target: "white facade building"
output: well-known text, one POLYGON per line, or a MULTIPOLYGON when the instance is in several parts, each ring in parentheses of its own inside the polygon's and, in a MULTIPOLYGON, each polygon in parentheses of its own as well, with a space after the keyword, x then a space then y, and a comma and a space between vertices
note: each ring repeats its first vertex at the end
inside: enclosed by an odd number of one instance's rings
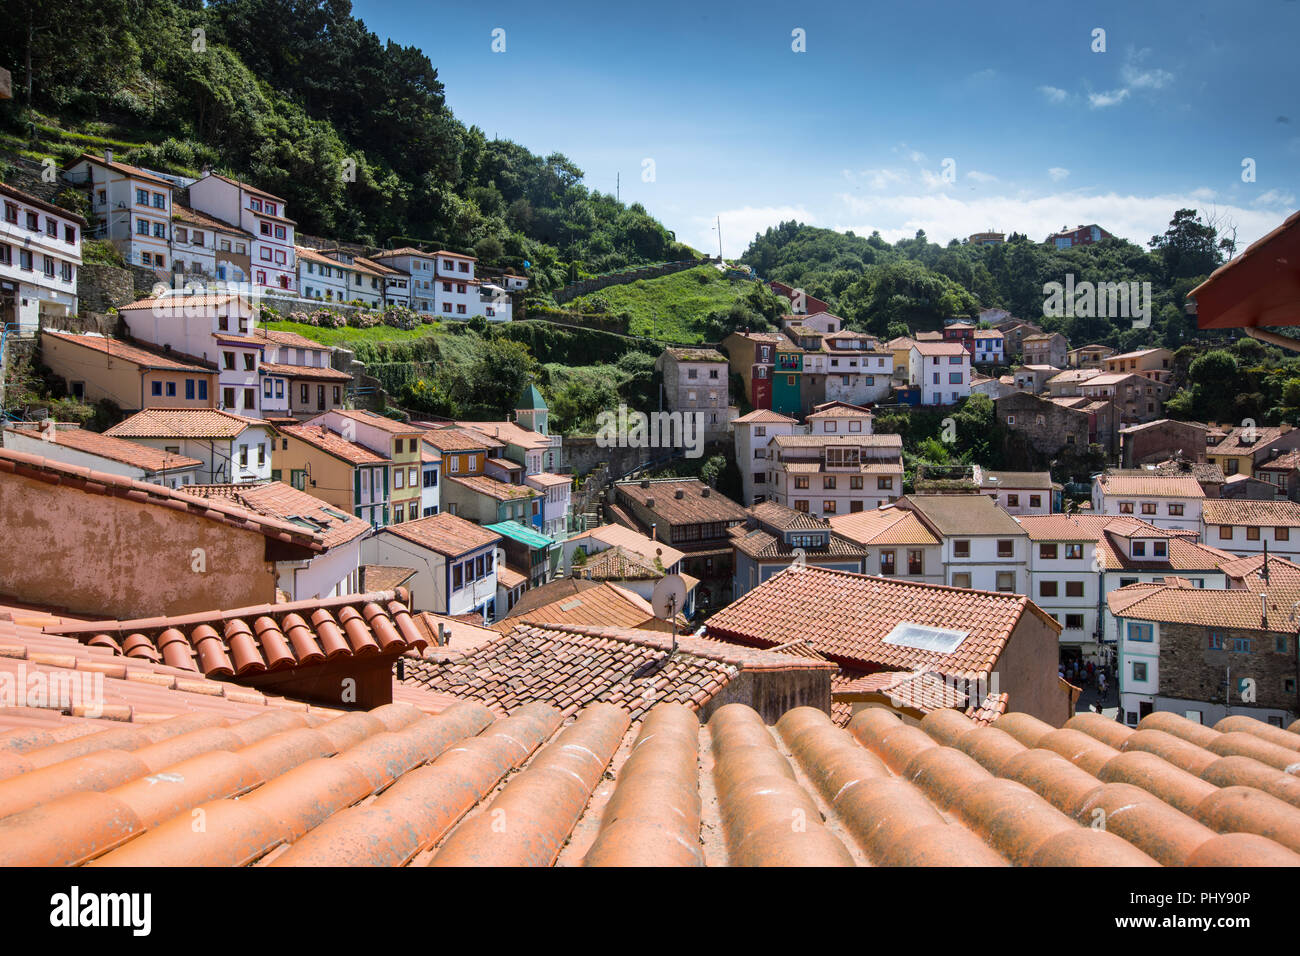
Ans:
POLYGON ((1110 475, 1102 474, 1094 478, 1091 498, 1094 512, 1099 514, 1135 517, 1162 528, 1188 530, 1200 533, 1202 507, 1205 500, 1205 493, 1195 478, 1178 476, 1110 475))
POLYGON ((200 460, 198 474, 202 483, 234 483, 270 479, 274 429, 266 422, 215 409, 172 409, 155 408, 144 410, 126 419, 103 434, 136 442, 170 453, 200 460))
POLYGON ((114 161, 112 151, 107 149, 103 158, 86 153, 65 170, 65 177, 71 182, 89 188, 92 218, 95 224, 90 237, 109 239, 129 264, 155 269, 160 279, 166 277, 171 266, 171 230, 174 190, 181 182, 153 171, 114 161))
POLYGON ((742 478, 742 505, 746 507, 767 498, 768 460, 768 445, 771 439, 779 435, 788 436, 802 430, 795 419, 767 409, 759 409, 732 420, 731 425, 733 436, 736 463, 742 478))
POLYGON ((922 405, 930 406, 954 404, 970 395, 971 385, 971 355, 960 342, 914 342, 909 353, 909 382, 920 389, 922 405))
POLYGON ((79 216, 0 182, 0 200, 3 204, 3 218, 0 222, 0 325, 15 326, 23 333, 35 333, 43 316, 56 318, 75 315, 78 309, 77 278, 81 263, 81 242, 86 222, 79 216))
POLYGON ((291 293, 297 291, 297 271, 295 251, 295 222, 286 216, 286 204, 283 199, 249 185, 217 174, 210 173, 189 186, 190 203, 193 208, 228 223, 234 224, 252 236, 250 251, 252 282, 255 288, 291 293))

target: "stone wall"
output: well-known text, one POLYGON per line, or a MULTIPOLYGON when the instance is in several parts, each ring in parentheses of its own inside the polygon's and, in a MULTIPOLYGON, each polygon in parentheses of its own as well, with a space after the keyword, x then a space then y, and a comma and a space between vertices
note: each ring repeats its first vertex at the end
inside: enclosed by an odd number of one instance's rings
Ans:
POLYGON ((1138 430, 1120 433, 1120 443, 1122 467, 1133 468, 1145 463, 1163 461, 1173 457, 1179 451, 1186 460, 1201 463, 1206 462, 1206 427, 1196 424, 1172 420, 1166 420, 1161 422, 1148 424, 1138 430))
POLYGON ((1086 452, 1089 445, 1089 418, 1087 413, 1065 407, 1024 392, 1005 396, 995 401, 995 408, 999 421, 1011 432, 1021 437, 1031 451, 1051 458, 1067 448, 1078 454, 1086 452), (1015 416, 1014 424, 1007 423, 1010 416, 1015 416), (1073 444, 1068 440, 1073 435, 1073 444))
POLYGON ((100 264, 83 264, 79 269, 77 287, 78 307, 81 312, 104 313, 111 309, 117 309, 136 300, 136 277, 133 271, 115 266, 100 264))
POLYGON ((1293 710, 1297 709, 1297 695, 1283 691, 1283 678, 1296 678, 1295 633, 1293 628, 1284 634, 1288 653, 1276 651, 1277 632, 1222 628, 1224 650, 1209 650, 1206 627, 1186 624, 1161 623, 1159 627, 1160 648, 1158 681, 1160 696, 1221 703, 1224 699, 1224 683, 1229 665, 1234 686, 1233 703, 1241 703, 1236 687, 1239 678, 1255 679, 1257 707, 1293 710), (1236 637, 1251 638, 1251 653, 1231 651, 1236 637))

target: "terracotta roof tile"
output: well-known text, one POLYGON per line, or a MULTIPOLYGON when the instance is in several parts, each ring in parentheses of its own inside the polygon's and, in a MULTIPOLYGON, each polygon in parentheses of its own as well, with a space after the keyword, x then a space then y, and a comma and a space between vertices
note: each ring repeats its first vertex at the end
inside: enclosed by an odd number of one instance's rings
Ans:
MULTIPOLYGON (((198 459, 167 453, 160 449, 79 428, 59 428, 50 433, 52 443, 112 461, 136 467, 149 474, 194 468, 202 464, 198 459)), ((6 431, 38 438, 42 436, 42 432, 36 429, 8 427, 6 431)))
POLYGON ((1300 527, 1300 504, 1287 500, 1269 501, 1212 498, 1205 501, 1202 507, 1203 522, 1207 525, 1241 525, 1291 527, 1300 527))
POLYGON ((1100 475, 1096 480, 1102 492, 1107 495, 1126 495, 1152 497, 1205 498, 1204 492, 1196 478, 1154 475, 1150 476, 1123 474, 1121 475, 1100 475))
POLYGON ((449 512, 440 513, 410 521, 385 526, 380 533, 392 534, 430 549, 446 557, 456 557, 467 552, 492 545, 502 540, 501 536, 449 512))
POLYGON ((1023 613, 1035 613, 1045 621, 1052 620, 1025 596, 906 582, 809 566, 789 569, 775 575, 706 621, 708 635, 769 647, 796 637, 807 637, 818 650, 833 660, 870 669, 932 669, 952 676, 990 674, 1023 613), (950 654, 884 641, 897 624, 904 622, 964 632, 965 636, 950 654))
MULTIPOLYGON (((320 534, 325 548, 333 548, 353 540, 370 529, 368 523, 284 482, 271 481, 249 483, 187 486, 185 491, 197 497, 228 500, 249 511, 303 526, 320 534)), ((368 590, 390 590, 391 588, 376 586, 368 590)))
POLYGON ((280 432, 305 442, 351 464, 375 464, 388 462, 389 459, 356 442, 349 441, 337 433, 323 427, 303 424, 295 425, 277 425, 280 432))
POLYGON ((513 484, 482 475, 457 476, 448 474, 446 479, 477 492, 499 500, 510 500, 518 498, 530 498, 539 496, 538 490, 525 485, 513 484))
POLYGON ((97 334, 43 330, 42 335, 99 352, 114 359, 131 363, 142 369, 152 369, 209 374, 215 369, 181 361, 137 343, 97 334))
POLYGON ((147 408, 127 418, 104 433, 111 437, 128 438, 204 438, 228 439, 236 437, 250 426, 265 426, 266 422, 217 409, 147 408))

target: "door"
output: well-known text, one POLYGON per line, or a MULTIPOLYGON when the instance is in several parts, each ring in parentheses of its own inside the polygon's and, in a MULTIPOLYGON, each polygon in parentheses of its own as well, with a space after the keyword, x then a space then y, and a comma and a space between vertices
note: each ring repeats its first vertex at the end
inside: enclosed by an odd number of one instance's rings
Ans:
POLYGON ((325 399, 325 385, 317 385, 317 410, 322 411, 326 410, 325 399))

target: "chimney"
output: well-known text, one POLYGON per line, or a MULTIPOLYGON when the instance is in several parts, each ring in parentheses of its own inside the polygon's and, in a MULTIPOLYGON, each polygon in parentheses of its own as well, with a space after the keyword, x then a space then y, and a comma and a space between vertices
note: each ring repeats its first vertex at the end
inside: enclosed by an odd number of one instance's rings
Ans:
POLYGON ((640 483, 640 487, 644 489, 648 489, 650 487, 650 483, 649 479, 643 478, 640 483))
POLYGON ((654 508, 656 504, 656 500, 652 497, 646 499, 646 507, 650 509, 654 508))
POLYGON ((679 488, 674 491, 674 497, 676 500, 680 500, 684 499, 684 489, 679 488))
POLYGON ((701 490, 701 496, 705 498, 709 497, 712 488, 706 487, 701 490))
MULTIPOLYGON (((652 541, 657 541, 657 523, 652 522, 650 525, 650 536, 652 541)), ((657 553, 661 553, 661 551, 657 551, 657 553)), ((651 500, 651 504, 653 503, 651 500)))
POLYGON ((109 163, 113 163, 113 152, 112 148, 106 147, 104 151, 104 156, 105 162, 109 163))

